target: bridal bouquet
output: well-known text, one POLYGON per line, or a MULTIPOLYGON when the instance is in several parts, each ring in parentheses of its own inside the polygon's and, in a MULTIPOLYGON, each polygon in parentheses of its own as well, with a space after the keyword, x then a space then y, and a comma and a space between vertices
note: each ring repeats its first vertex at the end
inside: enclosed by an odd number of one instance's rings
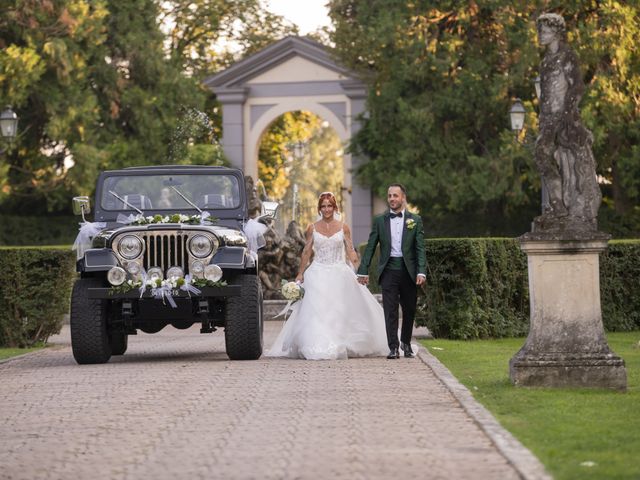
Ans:
POLYGON ((287 282, 286 280, 282 280, 282 285, 281 292, 284 298, 288 301, 286 305, 274 318, 276 318, 284 315, 284 319, 287 320, 287 314, 294 309, 292 309, 292 304, 299 300, 303 298, 304 294, 304 288, 296 282, 287 282))
POLYGON ((300 300, 304 295, 304 288, 297 283, 293 282, 288 282, 283 279, 281 292, 284 298, 290 302, 294 302, 300 300))

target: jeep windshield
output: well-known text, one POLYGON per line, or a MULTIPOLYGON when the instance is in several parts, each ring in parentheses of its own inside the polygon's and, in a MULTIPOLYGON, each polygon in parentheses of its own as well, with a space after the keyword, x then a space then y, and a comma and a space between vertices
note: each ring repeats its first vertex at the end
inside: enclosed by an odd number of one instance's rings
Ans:
POLYGON ((144 212, 161 210, 185 212, 187 211, 233 209, 240 207, 240 191, 237 177, 233 175, 217 174, 201 174, 116 175, 105 178, 101 193, 100 204, 101 208, 106 211, 120 211, 137 213, 136 208, 144 212))

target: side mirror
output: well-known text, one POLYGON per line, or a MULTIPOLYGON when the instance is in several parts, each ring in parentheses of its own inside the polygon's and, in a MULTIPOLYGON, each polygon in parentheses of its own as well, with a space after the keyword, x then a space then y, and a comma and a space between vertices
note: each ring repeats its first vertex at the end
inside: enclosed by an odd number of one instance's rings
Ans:
POLYGON ((90 204, 90 200, 88 196, 80 196, 78 197, 74 197, 72 205, 73 207, 73 213, 76 215, 82 215, 83 221, 86 221, 84 215, 90 213, 91 209, 90 204))
POLYGON ((280 206, 278 202, 270 201, 262 201, 262 211, 261 216, 268 216, 275 219, 277 216, 279 206, 280 206))

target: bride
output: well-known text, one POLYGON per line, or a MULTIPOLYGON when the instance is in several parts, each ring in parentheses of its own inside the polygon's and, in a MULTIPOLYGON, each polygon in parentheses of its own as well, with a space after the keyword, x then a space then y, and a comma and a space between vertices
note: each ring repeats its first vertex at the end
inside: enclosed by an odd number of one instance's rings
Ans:
POLYGON ((348 226, 336 219, 337 203, 334 195, 328 191, 320 195, 318 203, 319 220, 307 228, 305 245, 301 258, 300 269, 296 281, 304 282, 305 296, 293 305, 291 315, 269 351, 265 355, 315 360, 330 359, 343 359, 356 356, 385 356, 388 350, 383 309, 365 286, 358 283, 354 270, 347 264, 346 256, 356 269, 359 261, 353 246, 348 226), (311 262, 312 251, 314 256, 311 262))

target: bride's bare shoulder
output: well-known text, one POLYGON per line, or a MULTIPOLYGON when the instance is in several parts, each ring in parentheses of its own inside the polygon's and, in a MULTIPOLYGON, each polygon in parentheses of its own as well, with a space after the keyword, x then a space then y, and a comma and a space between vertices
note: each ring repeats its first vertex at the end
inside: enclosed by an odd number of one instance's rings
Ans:
POLYGON ((312 224, 309 224, 306 230, 305 234, 308 236, 312 234, 316 228, 316 227, 314 223, 310 223, 312 224))

